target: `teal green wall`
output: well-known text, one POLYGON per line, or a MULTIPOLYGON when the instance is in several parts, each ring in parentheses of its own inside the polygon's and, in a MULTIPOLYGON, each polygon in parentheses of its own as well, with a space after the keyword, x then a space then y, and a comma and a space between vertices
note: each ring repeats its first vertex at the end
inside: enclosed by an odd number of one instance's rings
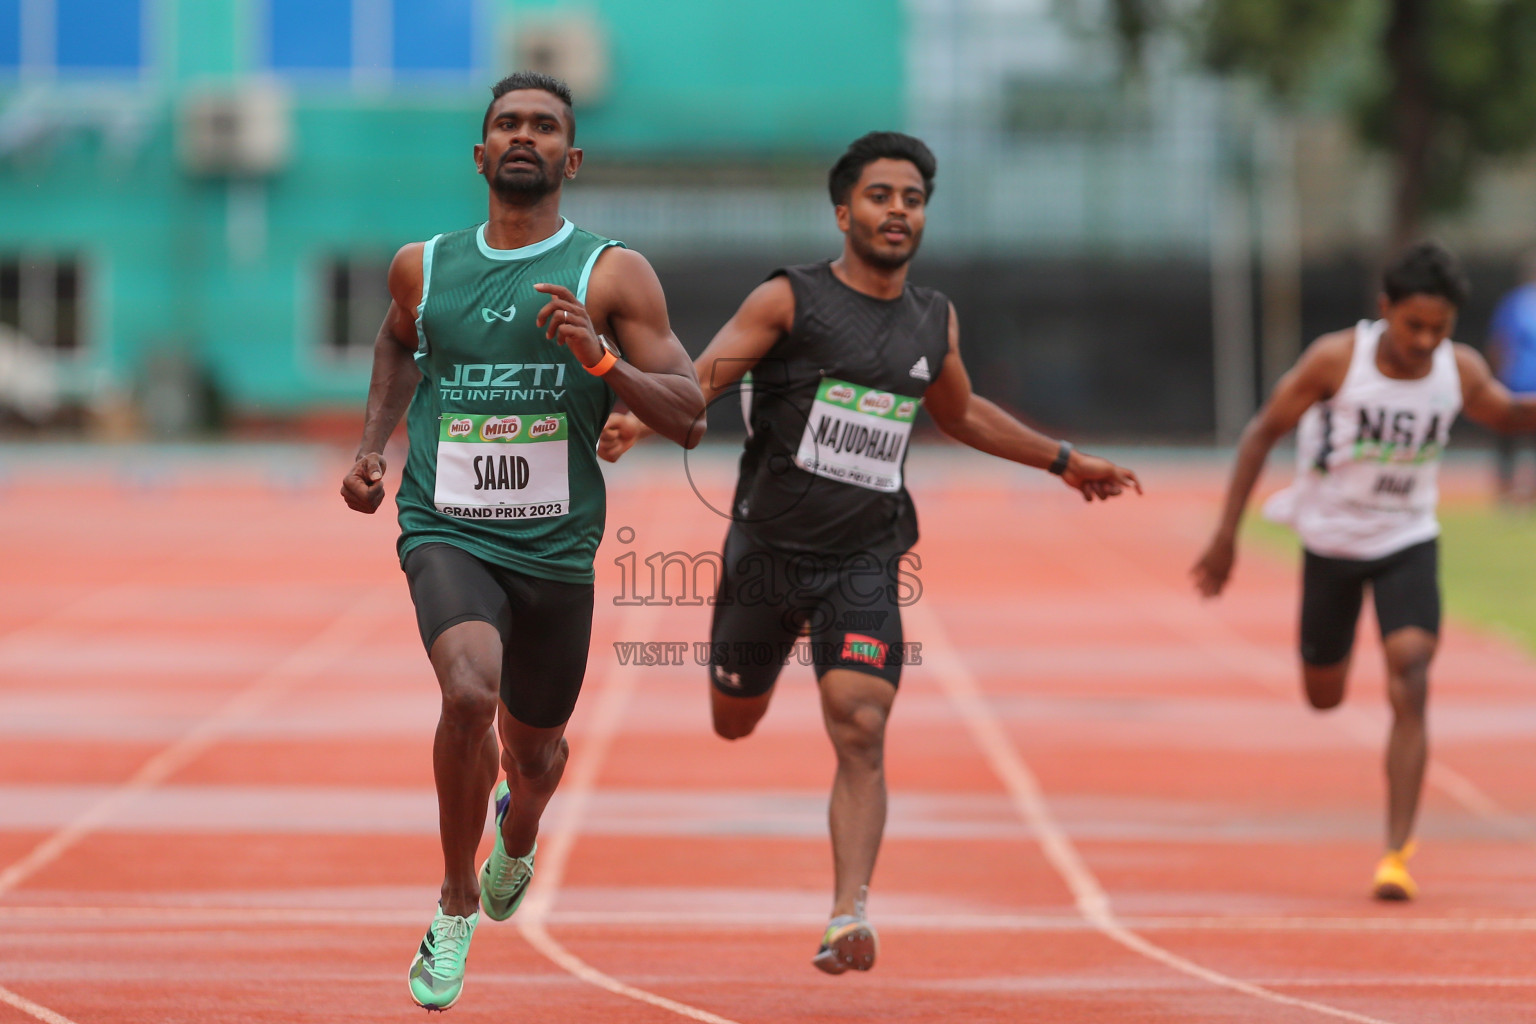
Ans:
MULTIPOLYGON (((259 72, 252 23, 258 0, 145 0, 154 5, 157 63, 135 82, 59 82, 45 97, 51 110, 101 109, 100 124, 55 129, 40 143, 0 157, 0 252, 83 256, 89 276, 87 371, 105 371, 121 385, 132 385, 147 354, 170 347, 190 352, 212 370, 221 389, 238 410, 283 412, 355 402, 366 390, 367 364, 334 365, 321 356, 322 266, 335 255, 388 257, 399 245, 481 219, 486 197, 470 158, 503 30, 534 10, 533 3, 484 0, 485 70, 460 84, 355 90, 348 82, 289 81, 294 110, 291 160, 265 182, 243 186, 188 177, 175 157, 173 114, 178 92, 189 84, 259 72), (229 216, 243 204, 266 220, 266 244, 254 254, 229 245, 229 216), (110 143, 107 132, 128 122, 140 125, 127 143, 110 143)), ((778 0, 774 5, 740 5, 710 0, 607 0, 587 7, 606 19, 613 56, 611 87, 604 103, 579 110, 582 143, 593 160, 684 162, 774 154, 835 153, 853 134, 900 123, 902 90, 900 0, 778 0)), ((17 89, 0 81, 0 117, 21 98, 17 89)))
POLYGON ((459 109, 406 111, 363 107, 299 105, 294 118, 295 158, 288 169, 266 182, 244 186, 185 177, 176 164, 169 112, 155 114, 149 134, 123 166, 95 132, 70 132, 50 153, 30 153, 0 170, 0 250, 81 255, 89 271, 90 361, 127 385, 143 357, 158 349, 177 349, 197 354, 236 405, 287 409, 356 396, 366 384, 366 367, 334 364, 320 354, 322 267, 334 255, 375 256, 384 263, 398 245, 482 218, 485 190, 471 163, 475 116, 464 117, 462 107, 477 101, 471 93, 459 109), (244 189, 266 208, 265 250, 250 257, 230 249, 228 230, 232 193, 244 189))
POLYGON ((607 96, 595 109, 580 111, 582 140, 627 151, 642 151, 684 158, 697 150, 837 152, 852 138, 875 128, 900 129, 904 80, 902 6, 898 0, 776 0, 772 2, 603 0, 584 4, 544 0, 505 0, 503 10, 528 17, 556 10, 591 10, 607 26, 613 73, 607 96))

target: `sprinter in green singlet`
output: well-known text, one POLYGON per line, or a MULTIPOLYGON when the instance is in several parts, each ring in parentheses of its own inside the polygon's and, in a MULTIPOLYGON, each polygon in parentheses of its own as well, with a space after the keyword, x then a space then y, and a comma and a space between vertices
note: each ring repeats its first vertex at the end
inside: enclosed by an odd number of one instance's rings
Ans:
POLYGON ((372 514, 384 497, 384 446, 405 414, 409 451, 397 497, 401 533, 398 550, 442 698, 433 756, 445 868, 438 908, 408 973, 411 997, 429 1010, 446 1010, 462 992, 466 954, 481 911, 500 921, 516 911, 532 878, 539 820, 562 775, 569 751, 563 735, 585 672, 593 608, 593 559, 604 528, 605 489, 594 446, 617 396, 654 431, 691 448, 703 433, 703 400, 690 360, 670 329, 663 289, 647 260, 617 243, 582 230, 559 215, 561 187, 581 166, 569 88, 548 76, 521 71, 496 83, 473 158, 490 189, 486 223, 402 247, 388 270, 392 303, 377 339, 362 442, 341 491, 350 508, 372 514), (493 851, 477 873, 473 862, 495 786, 497 827, 493 851))

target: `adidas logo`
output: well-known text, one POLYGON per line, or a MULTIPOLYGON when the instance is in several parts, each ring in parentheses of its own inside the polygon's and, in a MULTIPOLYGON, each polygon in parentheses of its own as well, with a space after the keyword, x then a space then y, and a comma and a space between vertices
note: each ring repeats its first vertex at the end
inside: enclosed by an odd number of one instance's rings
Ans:
POLYGON ((927 381, 931 380, 931 372, 926 357, 922 356, 914 364, 908 373, 911 377, 927 381))

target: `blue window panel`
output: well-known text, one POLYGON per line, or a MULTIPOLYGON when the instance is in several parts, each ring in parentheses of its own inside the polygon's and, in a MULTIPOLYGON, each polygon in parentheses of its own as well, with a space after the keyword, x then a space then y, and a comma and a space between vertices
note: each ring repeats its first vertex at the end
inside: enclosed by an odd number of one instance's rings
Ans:
POLYGON ((55 0, 56 63, 60 69, 138 69, 142 62, 142 17, 140 0, 55 0))
POLYGON ((474 67, 473 0, 393 0, 393 66, 398 73, 455 71, 468 72, 474 67))
POLYGON ((271 67, 287 69, 325 69, 350 70, 352 63, 352 0, 268 0, 270 53, 271 67))
POLYGON ((0 0, 0 70, 9 70, 17 68, 20 63, 20 0, 0 0))

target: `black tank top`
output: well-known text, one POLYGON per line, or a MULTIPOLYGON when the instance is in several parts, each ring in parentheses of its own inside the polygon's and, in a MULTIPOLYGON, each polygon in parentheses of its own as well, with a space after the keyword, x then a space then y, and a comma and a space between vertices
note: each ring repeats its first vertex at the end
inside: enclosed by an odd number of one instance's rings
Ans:
POLYGON ((907 550, 918 540, 917 518, 902 477, 911 425, 925 389, 937 378, 948 350, 949 301, 941 292, 908 284, 898 298, 884 301, 864 294, 839 281, 827 262, 778 269, 769 277, 786 276, 794 292, 794 324, 756 365, 743 395, 749 435, 743 452, 733 510, 735 523, 751 538, 777 550, 834 554, 864 551, 890 556, 907 550))

